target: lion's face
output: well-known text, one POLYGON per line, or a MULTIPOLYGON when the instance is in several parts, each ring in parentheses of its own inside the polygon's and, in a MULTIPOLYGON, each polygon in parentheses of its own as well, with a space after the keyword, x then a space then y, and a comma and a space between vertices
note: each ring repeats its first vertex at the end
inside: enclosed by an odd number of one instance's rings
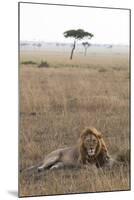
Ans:
POLYGON ((79 141, 80 147, 80 161, 84 164, 86 164, 86 162, 96 162, 96 158, 98 160, 99 157, 99 165, 102 165, 104 162, 104 154, 106 158, 107 156, 108 158, 108 151, 107 149, 103 138, 101 132, 97 131, 95 128, 91 127, 87 128, 86 127, 82 133, 81 133, 79 141))
POLYGON ((90 135, 87 135, 84 141, 82 142, 84 142, 84 146, 86 150, 88 155, 90 156, 94 156, 96 154, 96 150, 98 145, 98 140, 96 136, 92 134, 88 134, 90 135))

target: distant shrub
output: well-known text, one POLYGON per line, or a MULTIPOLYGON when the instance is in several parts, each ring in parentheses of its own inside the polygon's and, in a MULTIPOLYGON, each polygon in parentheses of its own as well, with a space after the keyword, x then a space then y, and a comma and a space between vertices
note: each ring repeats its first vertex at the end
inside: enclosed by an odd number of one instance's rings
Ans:
POLYGON ((108 71, 104 68, 102 68, 97 71, 101 72, 105 72, 108 71))
POLYGON ((123 69, 122 67, 112 67, 113 70, 119 71, 123 69))
POLYGON ((45 61, 41 61, 41 62, 38 66, 39 68, 48 67, 49 67, 49 64, 45 61))
POLYGON ((34 65, 38 63, 31 61, 22 61, 21 64, 29 65, 30 64, 34 64, 34 65))

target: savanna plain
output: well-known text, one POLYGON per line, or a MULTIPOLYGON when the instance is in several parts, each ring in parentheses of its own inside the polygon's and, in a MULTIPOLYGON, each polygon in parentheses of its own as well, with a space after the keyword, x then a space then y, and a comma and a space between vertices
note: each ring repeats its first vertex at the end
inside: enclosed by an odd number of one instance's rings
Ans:
POLYGON ((72 193, 76 193, 126 190, 130 190, 130 147, 129 98, 130 100, 129 87, 130 73, 128 52, 115 51, 112 49, 107 49, 108 53, 104 52, 100 53, 90 52, 85 56, 79 52, 75 52, 73 59, 69 61, 69 52, 29 51, 20 51, 19 81, 20 111, 19 152, 19 168, 24 169, 30 166, 35 165, 44 159, 45 155, 56 149, 64 147, 71 146, 75 144, 80 134, 85 127, 92 126, 102 132, 110 155, 124 164, 109 170, 97 169, 94 165, 83 169, 75 170, 70 169, 53 171, 49 171, 46 173, 19 173, 19 188, 20 196, 27 196, 48 195, 72 193))

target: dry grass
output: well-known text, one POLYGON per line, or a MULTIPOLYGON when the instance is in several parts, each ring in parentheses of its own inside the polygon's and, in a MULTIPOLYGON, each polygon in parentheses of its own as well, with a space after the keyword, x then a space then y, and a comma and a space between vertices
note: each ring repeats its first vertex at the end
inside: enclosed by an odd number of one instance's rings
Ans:
POLYGON ((37 163, 43 159, 46 154, 58 148, 74 145, 82 130, 87 126, 94 126, 103 133, 109 150, 110 154, 114 156, 121 154, 120 157, 123 157, 127 164, 109 171, 104 171, 91 167, 86 169, 76 170, 63 170, 55 172, 51 172, 41 175, 33 174, 28 176, 20 175, 20 196, 43 195, 87 192, 126 190, 130 189, 129 180, 129 158, 127 158, 126 153, 129 148, 129 78, 128 55, 105 55, 101 56, 91 55, 85 57, 81 55, 76 56, 72 62, 68 59, 68 55, 46 54, 44 56, 42 52, 30 52, 25 53, 21 53, 21 61, 26 60, 31 60, 38 63, 43 59, 49 63, 49 68, 39 68, 35 65, 31 66, 21 65, 20 68, 20 164, 20 168, 24 168, 37 163))

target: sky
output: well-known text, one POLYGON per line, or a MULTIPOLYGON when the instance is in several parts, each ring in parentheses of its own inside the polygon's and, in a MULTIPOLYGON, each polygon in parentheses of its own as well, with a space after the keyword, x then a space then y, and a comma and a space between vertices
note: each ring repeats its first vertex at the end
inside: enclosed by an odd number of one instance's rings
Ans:
POLYGON ((65 42, 69 43, 74 40, 70 38, 64 38, 63 33, 64 32, 71 29, 83 29, 93 34, 94 36, 90 41, 90 43, 95 44, 120 44, 129 45, 129 10, 113 9, 94 8, 84 7, 60 6, 48 5, 32 4, 20 3, 20 41, 34 41, 57 42, 65 42))

